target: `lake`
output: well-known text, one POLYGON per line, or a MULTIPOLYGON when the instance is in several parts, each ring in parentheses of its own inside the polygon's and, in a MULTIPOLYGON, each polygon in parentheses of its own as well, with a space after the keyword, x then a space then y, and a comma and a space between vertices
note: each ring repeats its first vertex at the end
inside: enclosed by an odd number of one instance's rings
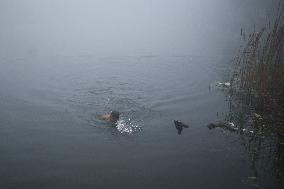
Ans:
POLYGON ((217 115, 226 115, 229 109, 224 93, 209 86, 218 81, 223 81, 230 66, 228 57, 168 56, 146 54, 144 55, 113 56, 78 55, 74 56, 29 56, 18 58, 1 58, 0 63, 0 180, 1 188, 69 188, 202 188, 275 188, 280 187, 271 173, 262 168, 256 174, 256 168, 262 167, 262 164, 254 165, 238 135, 219 129, 209 130, 207 125, 217 120, 217 115), (116 109, 121 114, 119 129, 111 124, 97 119, 97 115, 106 113, 116 109), (190 126, 178 135, 173 120, 179 120, 190 126), (262 179, 262 186, 249 179, 255 177, 262 179))

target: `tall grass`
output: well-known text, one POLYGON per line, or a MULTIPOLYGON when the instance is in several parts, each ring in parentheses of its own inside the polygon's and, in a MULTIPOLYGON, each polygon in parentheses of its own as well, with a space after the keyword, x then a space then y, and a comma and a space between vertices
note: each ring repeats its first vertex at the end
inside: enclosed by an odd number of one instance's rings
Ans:
MULTIPOLYGON (((251 33, 246 40, 246 45, 242 48, 240 50, 234 61, 235 65, 234 72, 231 79, 232 86, 232 92, 238 100, 240 100, 247 105, 254 109, 254 111, 263 116, 263 118, 269 122, 277 123, 278 126, 284 126, 284 50, 284 13, 283 2, 280 2, 277 14, 271 25, 270 21, 265 27, 259 30, 261 31, 251 33)), ((245 40, 245 33, 242 29, 241 34, 245 40)))
MULTIPOLYGON (((231 87, 228 95, 230 98, 229 102, 230 110, 229 119, 235 121, 239 124, 241 129, 245 127, 253 128, 254 134, 248 137, 243 137, 243 143, 247 148, 250 153, 252 161, 252 167, 256 170, 263 169, 257 166, 265 165, 265 169, 273 172, 280 181, 282 188, 284 185, 284 1, 280 0, 276 14, 273 19, 257 32, 254 31, 247 36, 242 28, 241 35, 246 44, 239 50, 238 54, 234 60, 234 66, 233 73, 231 77, 231 87), (266 168, 269 164, 270 168, 266 168)), ((258 170, 254 175, 258 175, 258 170)))

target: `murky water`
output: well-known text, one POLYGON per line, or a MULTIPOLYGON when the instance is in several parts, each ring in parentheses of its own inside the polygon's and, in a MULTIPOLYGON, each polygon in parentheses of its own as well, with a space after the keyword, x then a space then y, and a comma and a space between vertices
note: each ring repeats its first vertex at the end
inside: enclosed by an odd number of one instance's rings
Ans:
POLYGON ((266 185, 261 186, 250 179, 256 176, 250 157, 237 135, 220 129, 209 130, 206 125, 215 121, 217 111, 226 114, 228 109, 223 92, 209 89, 210 84, 223 79, 222 73, 226 72, 228 59, 223 57, 161 56, 145 55, 147 56, 124 56, 112 57, 78 56, 29 57, 16 59, 1 59, 0 66, 0 181, 1 188, 129 188, 269 188, 278 187, 271 173, 260 172, 266 185), (96 119, 96 115, 105 113, 111 110, 121 111, 121 118, 117 127, 96 119), (179 136, 172 120, 179 120, 189 125, 189 129, 184 129, 179 136))

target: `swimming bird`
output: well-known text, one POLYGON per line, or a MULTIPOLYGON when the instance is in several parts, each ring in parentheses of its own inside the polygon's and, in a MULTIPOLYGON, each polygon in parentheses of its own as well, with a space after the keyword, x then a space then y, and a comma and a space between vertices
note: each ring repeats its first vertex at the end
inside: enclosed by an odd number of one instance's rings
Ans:
POLYGON ((185 124, 180 121, 176 120, 174 120, 174 122, 175 126, 178 131, 179 136, 180 135, 183 129, 184 128, 188 128, 189 126, 185 124))
POLYGON ((210 129, 214 129, 220 127, 218 128, 222 128, 233 132, 238 131, 238 127, 232 122, 217 122, 215 123, 211 123, 208 125, 206 126, 210 129))

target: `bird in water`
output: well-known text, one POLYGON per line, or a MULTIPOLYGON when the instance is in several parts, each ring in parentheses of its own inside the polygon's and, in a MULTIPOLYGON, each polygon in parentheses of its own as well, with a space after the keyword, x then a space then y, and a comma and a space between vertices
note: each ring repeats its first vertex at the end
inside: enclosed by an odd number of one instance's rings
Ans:
POLYGON ((179 136, 180 135, 183 129, 184 128, 188 128, 189 126, 185 124, 180 121, 176 120, 174 120, 174 122, 175 126, 178 131, 179 136))

